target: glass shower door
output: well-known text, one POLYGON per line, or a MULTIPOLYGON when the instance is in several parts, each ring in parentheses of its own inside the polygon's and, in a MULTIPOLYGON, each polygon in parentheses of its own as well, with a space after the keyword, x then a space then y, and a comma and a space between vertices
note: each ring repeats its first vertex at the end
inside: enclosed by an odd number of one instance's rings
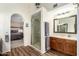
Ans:
POLYGON ((32 45, 37 48, 40 49, 41 49, 41 16, 40 18, 41 14, 40 12, 38 13, 33 15, 32 18, 31 25, 32 23, 31 27, 32 33, 32 39, 31 42, 32 40, 32 45))

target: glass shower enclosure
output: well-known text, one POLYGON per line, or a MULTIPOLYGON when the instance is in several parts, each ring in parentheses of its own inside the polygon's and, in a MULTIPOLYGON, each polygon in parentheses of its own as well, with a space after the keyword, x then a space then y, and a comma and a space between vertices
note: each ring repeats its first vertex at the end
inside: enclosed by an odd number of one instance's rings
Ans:
POLYGON ((40 50, 41 48, 41 11, 38 12, 32 15, 31 22, 31 45, 36 48, 40 50))

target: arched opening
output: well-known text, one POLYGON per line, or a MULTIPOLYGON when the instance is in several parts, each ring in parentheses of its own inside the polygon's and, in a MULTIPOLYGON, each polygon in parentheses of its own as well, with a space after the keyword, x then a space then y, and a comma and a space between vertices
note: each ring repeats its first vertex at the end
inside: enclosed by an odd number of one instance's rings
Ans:
POLYGON ((23 17, 21 15, 17 14, 13 14, 11 17, 11 48, 15 48, 21 46, 25 45, 24 44, 23 35, 23 24, 24 26, 23 17))

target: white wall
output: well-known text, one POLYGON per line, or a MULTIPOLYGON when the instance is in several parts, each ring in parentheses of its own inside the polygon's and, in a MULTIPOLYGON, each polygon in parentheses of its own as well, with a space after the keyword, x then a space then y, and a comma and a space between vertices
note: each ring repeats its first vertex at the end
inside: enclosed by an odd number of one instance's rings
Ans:
POLYGON ((36 8, 34 4, 32 3, 27 6, 29 7, 25 9, 29 9, 28 13, 29 15, 27 20, 23 22, 25 22, 24 25, 24 29, 25 27, 24 32, 25 30, 24 35, 25 35, 24 40, 25 38, 24 43, 25 41, 24 45, 26 46, 27 45, 31 45, 31 18, 32 14, 36 11, 36 8), (26 27, 26 23, 30 25, 27 25, 30 27, 26 27))
POLYGON ((47 21, 46 17, 47 13, 47 11, 43 6, 42 8, 41 11, 42 9, 41 14, 42 12, 41 17, 41 52, 43 53, 47 52, 45 50, 45 22, 47 21))
MULTIPOLYGON (((56 4, 56 3, 42 3, 41 4, 40 3, 41 7, 45 7, 47 11, 50 11, 54 9, 53 5, 54 7, 54 4, 56 4)), ((64 5, 69 4, 67 3, 57 3, 57 5, 58 6, 54 8, 56 8, 57 8, 64 5)))
POLYGON ((77 31, 78 29, 77 34, 77 54, 79 57, 79 8, 78 6, 77 13, 78 11, 77 16, 77 31))
POLYGON ((6 4, 0 4, 0 36, 3 40, 3 52, 10 51, 10 43, 11 43, 9 38, 9 42, 5 42, 5 34, 8 34, 10 39, 10 27, 11 15, 15 13, 16 13, 20 14, 23 18, 24 24, 24 44, 25 46, 31 43, 29 42, 31 38, 30 35, 31 37, 31 33, 30 29, 31 31, 30 23, 30 19, 31 15, 30 17, 31 12, 32 12, 35 10, 31 8, 33 8, 32 5, 33 4, 8 4, 4 3, 6 4), (29 25, 29 27, 25 27, 26 23, 30 24, 29 25))
POLYGON ((76 7, 71 4, 66 4, 68 5, 65 5, 61 7, 55 9, 49 12, 48 12, 47 16, 46 16, 50 24, 50 36, 51 36, 55 37, 53 36, 58 37, 70 39, 71 39, 75 40, 73 39, 78 40, 76 38, 76 34, 71 34, 59 33, 54 33, 53 30, 54 30, 53 25, 53 21, 56 17, 57 18, 67 17, 71 15, 76 15, 77 13, 77 9, 73 7, 76 7), (60 16, 56 14, 60 14, 67 11, 71 11, 70 12, 64 15, 60 15, 60 16), (67 36, 70 35, 70 37, 67 36))
POLYGON ((3 20, 2 19, 4 18, 2 13, 0 13, 0 38, 4 37, 3 36, 3 20))

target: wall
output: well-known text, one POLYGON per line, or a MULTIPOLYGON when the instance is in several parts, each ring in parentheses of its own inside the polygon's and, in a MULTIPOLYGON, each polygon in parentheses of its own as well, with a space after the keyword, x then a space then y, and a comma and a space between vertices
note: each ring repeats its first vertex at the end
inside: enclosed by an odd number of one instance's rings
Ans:
POLYGON ((43 53, 47 52, 45 50, 45 22, 47 22, 46 16, 47 14, 47 10, 43 7, 42 6, 42 10, 41 13, 42 11, 41 18, 41 52, 43 53))
POLYGON ((11 17, 11 27, 23 27, 23 19, 21 15, 17 14, 13 14, 11 17))
POLYGON ((31 43, 29 42, 31 38, 30 35, 31 37, 31 30, 30 32, 31 28, 30 25, 30 20, 31 16, 30 15, 33 10, 34 10, 32 6, 32 4, 19 4, 21 3, 17 4, 16 3, 14 4, 10 4, 4 3, 6 4, 0 4, 0 38, 4 39, 3 40, 3 52, 10 51, 11 47, 10 49, 10 42, 11 44, 10 39, 10 26, 11 18, 12 14, 18 13, 18 14, 22 15, 24 23, 24 44, 25 46, 29 44, 31 43), (9 35, 9 42, 6 42, 5 39, 5 35, 9 35), (26 27, 26 23, 28 23, 29 25, 29 27, 26 27))
POLYGON ((3 17, 3 15, 4 14, 0 13, 0 38, 4 37, 3 36, 3 19, 2 21, 3 17))
MULTIPOLYGON (((47 11, 50 11, 54 9, 53 5, 54 6, 54 4, 56 4, 56 3, 45 3, 41 3, 40 5, 41 7, 45 7, 47 11)), ((68 4, 69 3, 57 3, 57 4, 57 7, 54 8, 56 8, 60 7, 61 6, 68 4)))
POLYGON ((77 54, 79 57, 79 8, 78 6, 77 13, 78 11, 77 16, 78 14, 77 19, 77 31, 78 29, 77 36, 77 54))
POLYGON ((54 33, 53 30, 53 21, 56 17, 57 18, 67 17, 71 15, 76 15, 77 13, 77 9, 73 7, 76 7, 71 4, 66 4, 68 5, 65 5, 61 7, 60 7, 48 12, 47 17, 48 20, 50 24, 49 23, 50 27, 50 36, 60 37, 63 38, 71 39, 75 40, 73 39, 78 40, 76 38, 76 34, 71 34, 59 33, 54 33), (60 14, 64 12, 68 12, 66 11, 70 11, 70 12, 64 15, 59 15, 61 16, 57 15, 60 14), (70 36, 70 37, 67 36, 71 35, 70 36))

